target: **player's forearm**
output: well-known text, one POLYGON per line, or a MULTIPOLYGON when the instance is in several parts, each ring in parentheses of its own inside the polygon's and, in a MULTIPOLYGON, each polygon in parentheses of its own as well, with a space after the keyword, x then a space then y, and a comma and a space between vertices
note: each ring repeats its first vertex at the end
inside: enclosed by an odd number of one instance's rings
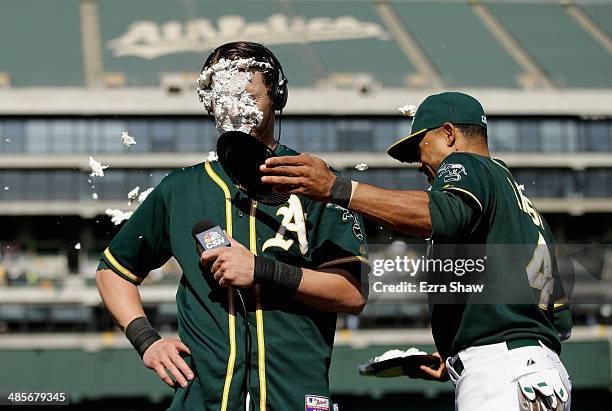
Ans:
POLYGON ((137 286, 126 281, 110 270, 105 269, 97 271, 96 276, 96 284, 103 301, 118 325, 124 330, 133 319, 144 316, 144 312, 139 292, 137 286))
POLYGON ((301 302, 323 311, 340 312, 358 315, 363 309, 366 303, 366 298, 361 292, 359 283, 355 280, 346 272, 341 270, 318 271, 307 269, 302 269, 303 275, 299 286, 295 294, 296 299, 301 302))
POLYGON ((407 234, 428 238, 432 231, 432 226, 429 208, 429 197, 425 191, 409 191, 389 190, 366 184, 359 183, 351 199, 349 208, 365 217, 380 223, 388 228, 407 234))

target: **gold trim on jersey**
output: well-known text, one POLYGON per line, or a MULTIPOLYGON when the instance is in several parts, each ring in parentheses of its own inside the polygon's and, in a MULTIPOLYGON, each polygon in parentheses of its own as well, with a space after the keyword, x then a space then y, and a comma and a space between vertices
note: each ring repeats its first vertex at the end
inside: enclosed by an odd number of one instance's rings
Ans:
POLYGON ((360 262, 365 264, 370 265, 369 261, 364 257, 360 256, 348 256, 350 257, 345 257, 332 260, 324 263, 318 266, 317 268, 323 268, 331 266, 349 262, 360 262))
POLYGON ((205 166, 206 172, 215 183, 220 186, 223 191, 225 199, 226 213, 226 230, 228 235, 232 237, 232 209, 231 196, 229 188, 225 182, 218 176, 212 168, 210 161, 206 161, 205 166))
POLYGON ((481 211, 483 210, 483 207, 481 203, 475 195, 467 190, 461 188, 455 187, 443 187, 443 190, 455 190, 464 193, 468 195, 476 201, 479 206, 481 211))
POLYGON ((229 311, 228 316, 228 326, 230 347, 230 351, 227 368, 221 407, 221 411, 226 411, 233 374, 236 355, 236 345, 235 322, 235 310, 233 294, 233 288, 228 286, 228 307, 229 311))
MULTIPOLYGON (((228 287, 228 329, 230 348, 226 375, 223 392, 221 407, 221 411, 226 411, 227 409, 229 395, 234 369, 236 354, 236 338, 235 315, 234 295, 232 287, 228 287)), ((233 232, 232 217, 232 207, 230 190, 226 183, 218 176, 212 168, 210 161, 206 161, 205 165, 205 169, 210 178, 221 188, 224 194, 225 201, 226 221, 226 232, 231 237, 233 232)))
MULTIPOLYGON (((265 355, 264 326, 263 310, 261 300, 261 285, 255 285, 256 311, 257 342, 258 344, 258 368, 260 395, 260 402, 259 409, 262 411, 266 411, 266 399, 267 395, 266 384, 265 355)), ((257 202, 252 200, 249 218, 250 250, 254 255, 257 255, 256 217, 257 202)))
MULTIPOLYGON (((552 310, 556 310, 565 306, 567 306, 567 303, 555 303, 552 308, 554 309, 552 310)), ((549 306, 545 304, 539 304, 539 308, 543 310, 547 311, 549 310, 549 306)))
POLYGON ((134 274, 118 262, 111 253, 108 247, 104 250, 104 254, 111 265, 127 277, 139 283, 140 284, 144 279, 134 274))

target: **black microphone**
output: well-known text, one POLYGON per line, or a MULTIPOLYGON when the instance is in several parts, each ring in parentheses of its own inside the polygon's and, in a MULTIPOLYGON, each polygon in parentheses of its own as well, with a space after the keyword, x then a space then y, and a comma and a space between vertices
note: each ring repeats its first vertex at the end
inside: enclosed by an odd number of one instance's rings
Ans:
POLYGON ((202 220, 195 224, 192 229, 192 235, 196 243, 198 255, 201 255, 203 251, 225 246, 229 247, 231 245, 229 240, 219 225, 214 225, 210 220, 202 220))

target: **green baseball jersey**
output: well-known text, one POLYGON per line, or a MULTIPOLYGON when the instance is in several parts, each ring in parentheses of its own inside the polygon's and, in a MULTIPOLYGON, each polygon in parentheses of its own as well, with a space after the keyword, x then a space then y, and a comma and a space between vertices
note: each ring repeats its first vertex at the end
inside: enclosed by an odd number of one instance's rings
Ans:
MULTIPOLYGON (((243 410, 247 386, 251 397, 251 410, 285 410, 304 409, 306 401, 329 396, 328 374, 336 324, 336 314, 319 310, 301 303, 286 293, 261 285, 245 289, 221 288, 207 270, 200 268, 199 258, 191 232, 194 225, 205 218, 218 225, 237 241, 255 253, 300 267, 320 270, 331 269, 346 269, 359 283, 367 261, 365 235, 361 218, 345 209, 333 205, 317 203, 292 195, 284 205, 268 206, 251 200, 235 187, 217 160, 207 162, 172 172, 155 188, 116 235, 102 255, 100 268, 109 268, 126 280, 139 285, 151 270, 161 266, 172 256, 179 262, 183 272, 176 296, 180 339, 190 348, 192 355, 185 359, 197 376, 187 387, 177 389, 170 409, 207 410, 243 410)), ((296 155, 293 151, 280 144, 275 151, 277 155, 296 155)))
POLYGON ((562 312, 569 314, 554 255, 555 239, 548 226, 502 161, 470 153, 452 153, 441 163, 429 192, 432 227, 432 256, 438 248, 447 257, 455 251, 455 257, 480 258, 481 269, 461 276, 456 271, 450 274, 428 273, 428 281, 439 282, 441 278, 448 282, 473 286, 465 291, 455 285, 455 294, 435 292, 429 295, 433 335, 438 349, 447 357, 467 347, 528 338, 539 340, 559 353, 561 325, 556 316, 562 312))

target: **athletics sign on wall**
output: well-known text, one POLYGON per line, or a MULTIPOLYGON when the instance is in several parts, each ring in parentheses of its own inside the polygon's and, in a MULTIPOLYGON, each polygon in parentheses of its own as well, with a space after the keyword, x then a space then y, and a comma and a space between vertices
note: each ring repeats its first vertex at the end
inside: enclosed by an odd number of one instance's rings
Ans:
POLYGON ((352 16, 341 16, 336 18, 318 17, 307 19, 299 16, 291 17, 280 13, 271 15, 263 22, 247 22, 244 17, 237 15, 222 15, 215 24, 208 19, 204 18, 189 20, 184 23, 174 20, 162 24, 149 20, 141 20, 133 22, 122 35, 107 42, 107 46, 112 50, 114 57, 132 56, 151 59, 170 54, 186 52, 194 52, 198 53, 209 50, 223 43, 246 39, 268 45, 289 44, 374 38, 382 40, 389 40, 389 35, 379 24, 360 20, 352 16))

